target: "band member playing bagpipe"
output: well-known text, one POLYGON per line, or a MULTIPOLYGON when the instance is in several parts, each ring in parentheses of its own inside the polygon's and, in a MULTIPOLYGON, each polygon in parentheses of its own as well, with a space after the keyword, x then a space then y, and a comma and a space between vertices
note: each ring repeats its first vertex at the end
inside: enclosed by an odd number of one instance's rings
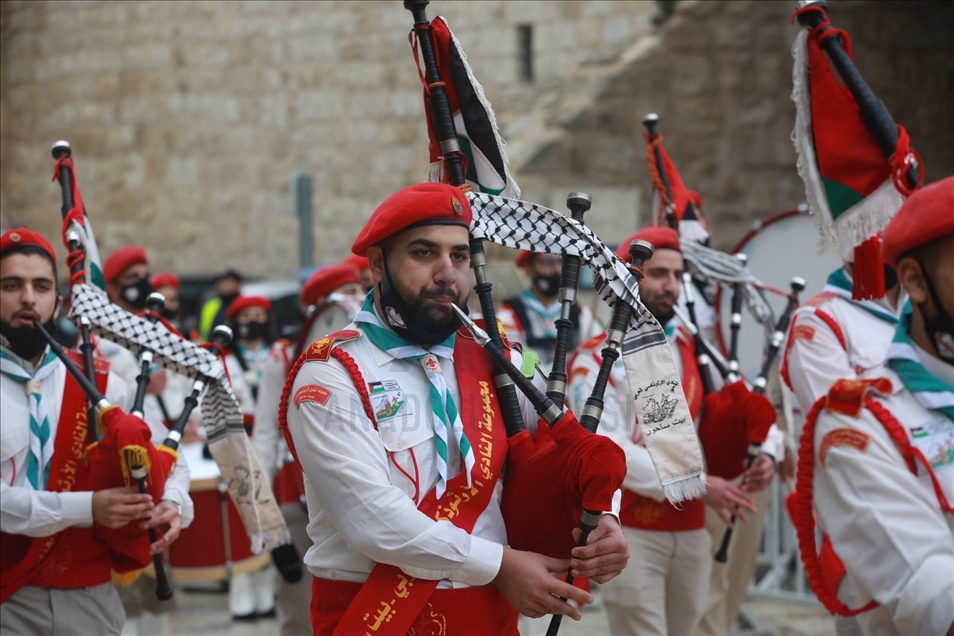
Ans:
MULTIPOLYGON (((140 245, 128 245, 114 251, 104 260, 102 269, 107 296, 112 303, 131 313, 141 313, 146 307, 146 300, 153 290, 147 252, 140 245)), ((147 631, 154 631, 160 634, 168 633, 168 615, 176 606, 175 596, 171 602, 159 602, 156 597, 154 581, 146 577, 140 577, 130 585, 119 588, 128 621, 147 631)), ((157 447, 167 435, 166 418, 156 398, 164 393, 169 375, 165 369, 154 368, 150 370, 143 407, 143 419, 153 431, 153 442, 157 447)), ((134 395, 137 388, 137 379, 140 373, 140 362, 135 354, 115 342, 102 338, 95 338, 96 353, 109 363, 112 370, 127 383, 129 395, 134 395)), ((191 522, 194 517, 193 503, 189 495, 190 476, 185 456, 178 455, 176 469, 171 475, 168 483, 175 493, 168 502, 160 503, 165 514, 180 513, 191 522)))
MULTIPOLYGON (((560 316, 562 306, 558 297, 560 287, 562 260, 559 255, 539 254, 527 251, 520 251, 515 261, 517 267, 522 268, 530 281, 530 288, 519 295, 503 300, 498 318, 512 341, 520 343, 539 358, 542 371, 548 374, 553 363, 553 354, 556 342, 556 321, 560 316)), ((567 346, 571 350, 581 342, 600 333, 603 329, 588 306, 575 304, 570 314, 572 325, 567 346)))
MULTIPOLYGON (((313 577, 312 621, 316 634, 349 633, 366 625, 391 633, 406 633, 410 625, 423 632, 434 621, 448 633, 516 634, 517 611, 533 616, 560 614, 581 618, 575 607, 559 600, 560 596, 584 603, 593 601, 589 594, 550 576, 573 568, 578 575, 605 581, 617 576, 629 554, 616 518, 603 514, 585 547, 574 548, 569 560, 509 548, 500 502, 506 487, 500 473, 507 455, 507 435, 493 383, 491 359, 458 322, 449 305, 465 306, 469 287, 471 206, 460 189, 442 184, 421 184, 398 191, 379 206, 355 242, 353 252, 368 256, 377 285, 350 328, 316 341, 294 367, 283 397, 282 411, 293 449, 305 472, 312 545, 304 559, 313 577)), ((532 406, 521 396, 521 409, 528 424, 538 421, 532 406)), ((509 351, 516 368, 523 367, 519 350, 509 351)))
POLYGON ((813 590, 829 611, 856 616, 863 634, 954 634, 954 392, 954 191, 954 176, 919 189, 909 197, 883 232, 883 261, 894 267, 910 299, 910 309, 903 312, 883 365, 835 382, 830 391, 813 405, 806 419, 798 461, 797 488, 789 505, 798 534, 802 558, 813 590), (857 595, 850 606, 834 595, 840 571, 832 572, 826 549, 842 563, 857 595), (827 538, 827 546, 818 553, 814 520, 827 538))
MULTIPOLYGON (((600 431, 618 443, 626 452, 627 469, 620 517, 633 557, 623 574, 603 587, 603 599, 612 633, 694 633, 706 607, 712 542, 706 528, 706 504, 727 523, 731 514, 739 514, 743 521, 755 508, 748 494, 722 477, 707 475, 707 495, 673 507, 665 498, 640 429, 636 429, 632 401, 628 398, 627 371, 619 364, 613 371, 600 431)), ((625 240, 616 254, 626 258, 630 242, 643 239, 656 247, 653 257, 644 264, 640 292, 643 303, 663 326, 670 322, 682 282, 683 260, 677 231, 666 227, 652 227, 641 231, 625 240)), ((683 329, 666 328, 682 379, 682 386, 694 421, 703 420, 704 384, 693 341, 683 329)), ((589 393, 601 362, 602 337, 596 337, 583 344, 575 353, 570 365, 568 398, 574 411, 580 408, 589 393)), ((772 477, 760 467, 753 470, 748 490, 762 489, 772 477)), ((703 450, 710 459, 726 450, 722 445, 703 444, 703 450)), ((656 407, 663 412, 668 405, 661 401, 656 407)))
MULTIPOLYGON (((319 268, 305 281, 299 299, 306 319, 296 341, 280 340, 273 344, 263 365, 256 406, 252 442, 268 480, 272 483, 296 550, 303 558, 311 543, 307 533, 308 516, 302 472, 294 461, 278 428, 278 413, 281 396, 290 367, 298 357, 314 340, 346 327, 360 308, 365 294, 359 275, 360 259, 356 257, 340 263, 319 268)), ((298 634, 311 632, 309 609, 311 586, 309 578, 300 577, 294 582, 282 578, 277 600, 282 634, 298 634)))
MULTIPOLYGON (((892 267, 882 261, 879 251, 882 231, 917 184, 924 169, 902 126, 895 124, 885 106, 871 92, 852 63, 849 34, 830 25, 824 3, 807 3, 796 14, 799 23, 806 27, 798 35, 793 46, 793 100, 796 106, 796 122, 793 138, 798 156, 798 168, 823 245, 836 247, 844 266, 830 275, 824 288, 795 312, 788 335, 780 371, 783 381, 792 389, 804 414, 840 378, 853 378, 881 363, 895 333, 906 296, 892 267)), ((852 608, 861 606, 848 578, 837 575, 842 568, 827 546, 823 552, 839 599, 852 608)), ((856 618, 836 614, 835 623, 838 633, 857 633, 856 618)))
MULTIPOLYGON (((52 330, 54 316, 62 300, 56 292, 56 263, 53 248, 42 235, 21 228, 7 232, 0 240, 0 296, 2 339, 0 343, 0 391, 3 408, 3 426, 0 438, 0 516, 2 568, 0 627, 4 633, 63 633, 120 634, 126 618, 122 603, 111 580, 112 558, 109 545, 97 534, 102 527, 118 530, 132 524, 163 530, 162 538, 150 547, 158 553, 177 537, 183 520, 178 509, 182 494, 168 481, 162 496, 170 501, 154 501, 151 493, 140 494, 135 484, 90 491, 91 469, 85 460, 88 428, 86 396, 33 324, 34 319, 52 330)), ((97 360, 96 382, 111 404, 123 404, 130 398, 125 382, 97 360)))

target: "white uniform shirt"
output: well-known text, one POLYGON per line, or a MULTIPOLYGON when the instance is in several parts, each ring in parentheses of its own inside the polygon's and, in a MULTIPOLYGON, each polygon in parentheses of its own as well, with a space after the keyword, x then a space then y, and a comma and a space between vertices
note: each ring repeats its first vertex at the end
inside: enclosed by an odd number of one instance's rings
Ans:
MULTIPOLYGON (((275 475, 292 457, 283 436, 278 429, 278 409, 287 376, 287 368, 295 363, 294 355, 295 343, 289 344, 280 341, 271 347, 267 360, 263 363, 258 393, 258 399, 255 409, 255 423, 252 436, 252 444, 270 484, 275 475)), ((345 328, 351 321, 348 311, 338 304, 333 303, 327 306, 314 321, 305 341, 305 348, 316 339, 345 328)))
MULTIPOLYGON (((814 509, 819 527, 829 535, 834 549, 844 563, 863 604, 873 597, 882 605, 857 617, 865 634, 945 634, 954 620, 954 516, 942 512, 927 473, 919 463, 917 477, 908 468, 898 448, 871 412, 866 409, 856 418, 822 410, 816 424, 815 443, 814 509), (825 449, 824 459, 818 456, 822 441, 830 431, 844 428, 862 432, 855 440, 870 440, 863 450, 851 445, 832 445, 825 449)), ((876 398, 907 430, 909 439, 930 459, 937 458, 935 473, 949 502, 954 502, 954 424, 938 411, 929 411, 919 405, 892 370, 880 366, 863 377, 888 377, 894 387, 890 396, 876 398)), ((950 384, 954 375, 954 367, 918 351, 929 373, 950 384)))
MULTIPOLYGON (((73 525, 92 524, 92 491, 68 492, 36 491, 27 481, 26 468, 30 452, 29 403, 24 384, 0 373, 0 401, 3 421, 0 432, 0 531, 34 537, 49 536, 73 525)), ((51 436, 54 440, 57 432, 67 371, 62 361, 51 362, 58 368, 41 381, 41 394, 49 419, 51 436)), ((191 500, 188 496, 189 472, 184 463, 167 482, 163 497, 182 504, 183 527, 191 522, 193 514, 191 500), (184 475, 185 490, 180 486, 184 475)), ((132 400, 126 385, 117 375, 109 373, 105 397, 112 403, 127 409, 132 400)), ((24 369, 31 370, 33 366, 17 359, 24 369)))
MULTIPOLYGON (((427 377, 418 363, 396 359, 363 337, 337 345, 355 359, 366 383, 381 382, 384 390, 405 403, 391 418, 380 418, 376 432, 367 416, 350 375, 336 359, 304 364, 296 378, 291 395, 304 385, 319 384, 331 393, 324 405, 309 400, 288 408, 288 422, 304 471, 309 517, 308 534, 313 543, 304 560, 313 576, 329 579, 363 582, 377 562, 395 565, 407 574, 423 579, 442 580, 441 587, 479 586, 490 583, 498 573, 507 536, 500 507, 502 480, 497 482, 490 504, 480 515, 471 534, 445 520, 435 521, 416 508, 437 482, 436 453, 427 377)), ((453 360, 439 359, 449 392, 460 406, 460 393, 453 360)), ((448 446, 448 480, 461 471, 460 454, 451 435, 448 446)), ((519 398, 527 429, 534 430, 537 416, 527 399, 519 398)), ((510 354, 519 369, 522 363, 519 352, 510 354)))
MULTIPOLYGON (((854 378, 864 371, 878 365, 883 361, 898 323, 881 318, 866 310, 856 303, 841 297, 832 297, 815 306, 805 305, 798 308, 793 317, 793 325, 789 332, 789 338, 794 338, 790 344, 783 345, 791 387, 804 414, 821 397, 826 395, 834 382, 841 378, 854 378), (839 326, 844 338, 844 347, 830 325, 817 315, 816 308, 831 317, 839 326)), ((884 304, 868 301, 872 306, 879 307, 885 314, 897 315, 896 311, 884 304)))

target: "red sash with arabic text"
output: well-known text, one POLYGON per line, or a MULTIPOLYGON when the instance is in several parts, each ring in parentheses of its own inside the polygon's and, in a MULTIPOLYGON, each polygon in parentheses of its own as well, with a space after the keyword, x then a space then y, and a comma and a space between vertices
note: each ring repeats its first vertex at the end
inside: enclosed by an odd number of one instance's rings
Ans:
MULTIPOLYGON (((86 587, 111 581, 109 553, 106 544, 94 539, 94 528, 71 527, 50 536, 33 538, 22 535, 0 533, 0 602, 4 602, 24 585, 64 588, 86 587)), ((88 425, 86 397, 78 384, 67 373, 55 441, 55 449, 50 466, 49 490, 57 492, 79 492, 86 489, 88 474, 85 458, 88 425)), ((105 393, 108 366, 97 366, 97 384, 100 392, 105 393)), ((81 363, 79 356, 70 352, 75 362, 81 363)))
MULTIPOLYGON (((472 531, 479 517, 488 506, 506 457, 507 445, 506 432, 499 417, 500 409, 492 382, 492 361, 468 333, 462 330, 457 333, 454 357, 461 398, 459 410, 466 435, 475 449, 476 462, 472 471, 472 487, 467 486, 466 475, 462 472, 448 482, 446 492, 438 501, 433 488, 418 507, 422 512, 437 520, 447 520, 468 532, 472 531)), ((429 602, 440 581, 418 579, 405 575, 398 567, 378 563, 335 627, 334 634, 364 634, 405 635, 429 602)), ((366 390, 364 380, 357 377, 355 383, 359 390, 366 390)), ((322 627, 313 622, 313 628, 317 634, 322 627)))

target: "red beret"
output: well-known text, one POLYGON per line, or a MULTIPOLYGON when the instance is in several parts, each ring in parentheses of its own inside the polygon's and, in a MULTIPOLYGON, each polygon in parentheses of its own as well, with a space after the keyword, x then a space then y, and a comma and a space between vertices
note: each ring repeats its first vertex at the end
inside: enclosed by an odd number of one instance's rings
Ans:
POLYGON ((181 290, 181 283, 179 277, 173 273, 169 272, 161 272, 152 277, 150 282, 152 287, 155 289, 162 287, 169 286, 173 287, 177 290, 181 290))
POLYGON ((349 283, 360 283, 357 270, 346 261, 339 264, 322 267, 313 273, 304 284, 300 294, 301 303, 305 306, 314 305, 323 297, 329 294, 339 287, 349 283))
POLYGON ((884 230, 882 241, 882 256, 886 263, 896 266, 899 258, 911 250, 939 238, 954 234, 954 175, 926 186, 914 192, 904 203, 884 230))
POLYGON ((648 242, 654 246, 655 250, 664 249, 670 249, 681 252, 678 232, 674 229, 663 226, 652 226, 643 229, 625 239, 620 245, 615 252, 616 256, 625 262, 629 262, 631 259, 629 252, 629 247, 634 240, 642 240, 648 242))
POLYGON ((389 237, 413 226, 436 224, 459 224, 468 228, 473 217, 471 207, 464 193, 457 187, 439 183, 421 183, 401 189, 382 202, 372 215, 352 246, 352 252, 359 256, 366 256, 367 249, 389 237))
POLYGON ((239 296, 232 301, 227 310, 226 317, 229 320, 233 319, 238 313, 247 308, 254 307, 260 307, 264 309, 268 312, 272 311, 273 306, 270 300, 261 296, 239 296))
POLYGON ((0 239, 0 256, 7 252, 7 250, 18 247, 28 245, 32 245, 42 248, 56 264, 56 256, 53 248, 49 241, 39 233, 25 228, 15 228, 4 233, 0 239))
POLYGON ((133 265, 142 263, 148 265, 148 260, 144 248, 137 245, 130 245, 119 249, 111 253, 103 264, 103 274, 106 282, 112 282, 122 274, 124 270, 133 265))
POLYGON ((353 254, 343 260, 340 264, 348 265, 361 272, 370 268, 368 259, 364 256, 360 256, 353 254))
POLYGON ((518 254, 515 260, 515 265, 518 267, 525 267, 529 265, 531 259, 535 253, 530 251, 521 250, 518 254))

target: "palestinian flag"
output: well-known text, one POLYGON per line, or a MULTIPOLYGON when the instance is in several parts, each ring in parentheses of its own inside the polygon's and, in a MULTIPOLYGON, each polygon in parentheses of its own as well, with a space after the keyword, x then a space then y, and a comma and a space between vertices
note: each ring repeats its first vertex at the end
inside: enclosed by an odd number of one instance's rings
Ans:
POLYGON ((70 250, 70 239, 74 234, 79 243, 83 256, 85 282, 105 291, 105 284, 100 256, 95 239, 76 179, 72 156, 64 155, 57 160, 54 169, 54 180, 60 181, 60 167, 64 166, 68 168, 72 193, 73 207, 64 218, 63 228, 62 232, 64 245, 70 250))
MULTIPOLYGON (((460 148, 465 156, 465 177, 475 191, 514 198, 519 198, 520 190, 508 171, 509 163, 492 108, 474 75, 460 44, 450 30, 444 18, 439 16, 431 22, 432 39, 439 73, 449 100, 460 148)), ((443 159, 429 104, 429 91, 421 71, 422 81, 425 85, 424 98, 428 127, 430 163, 427 181, 440 182, 445 180, 443 159)), ((417 63, 417 41, 412 30, 411 39, 417 63)))
POLYGON ((678 170, 662 144, 663 136, 657 133, 651 137, 647 132, 645 136, 647 144, 647 159, 654 189, 652 200, 652 224, 659 226, 668 226, 667 217, 671 211, 676 221, 677 228, 682 238, 705 244, 709 238, 708 230, 702 222, 701 207, 701 197, 687 188, 678 170), (668 192, 662 179, 661 174, 665 174, 669 185, 668 192), (660 161, 656 160, 656 149, 658 149, 660 161), (669 190, 672 195, 670 199, 669 190))
MULTIPOLYGON (((904 198, 897 188, 892 171, 892 159, 887 157, 862 119, 859 107, 850 90, 842 85, 821 46, 818 28, 800 32, 793 47, 794 65, 792 98, 796 105, 796 124, 792 135, 798 155, 797 167, 806 189, 806 196, 824 242, 837 244, 842 261, 854 264, 853 297, 857 299, 876 298, 884 295, 884 266, 880 256, 880 234, 900 207, 904 198)), ((847 53, 851 56, 851 48, 847 33, 840 33, 847 53)), ((908 134, 898 125, 900 135, 906 140, 908 134)))

